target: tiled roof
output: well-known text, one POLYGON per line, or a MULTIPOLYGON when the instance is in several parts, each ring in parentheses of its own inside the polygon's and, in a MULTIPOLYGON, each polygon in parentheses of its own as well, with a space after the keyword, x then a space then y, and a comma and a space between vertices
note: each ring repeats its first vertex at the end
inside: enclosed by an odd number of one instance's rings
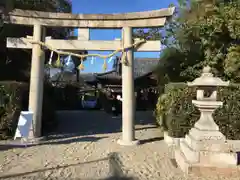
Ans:
POLYGON ((158 65, 159 59, 160 58, 137 58, 135 59, 134 68, 134 77, 137 78, 145 75, 153 71, 156 66, 158 65))
POLYGON ((96 81, 96 77, 94 73, 80 73, 79 76, 83 79, 84 79, 85 82, 91 82, 96 81))
POLYGON ((121 75, 116 71, 118 70, 111 70, 113 71, 109 71, 105 73, 97 73, 96 76, 97 79, 119 79, 120 80, 121 79, 121 75))
MULTIPOLYGON (((134 65, 134 77, 135 79, 145 75, 153 71, 154 68, 158 65, 159 59, 157 58, 135 58, 134 65)), ((96 74, 98 80, 99 79, 121 79, 121 73, 120 75, 119 70, 117 66, 114 70, 104 73, 100 73, 96 74)))

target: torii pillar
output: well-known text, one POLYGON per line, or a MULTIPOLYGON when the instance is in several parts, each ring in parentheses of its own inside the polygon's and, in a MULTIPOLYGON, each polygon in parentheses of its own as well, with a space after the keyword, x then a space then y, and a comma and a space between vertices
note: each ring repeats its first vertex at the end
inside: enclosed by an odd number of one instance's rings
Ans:
MULTIPOLYGON (((43 50, 42 49, 41 45, 37 44, 33 44, 32 51, 31 71, 30 80, 29 101, 29 111, 33 111, 33 117, 32 128, 30 129, 29 138, 32 139, 41 137, 42 121, 41 123, 42 114, 43 94, 44 74, 44 68, 45 54, 43 50)), ((33 40, 36 41, 44 41, 45 39, 45 30, 43 26, 39 24, 34 24, 33 29, 33 40)))
MULTIPOLYGON (((133 49, 127 49, 122 59, 122 107, 123 111, 122 112, 122 139, 118 140, 118 143, 121 145, 130 146, 139 144, 139 141, 135 139, 135 114, 136 110, 135 105, 134 82, 134 53, 133 49)), ((133 42, 132 31, 132 27, 123 27, 122 30, 122 42, 124 47, 132 46, 133 42)))

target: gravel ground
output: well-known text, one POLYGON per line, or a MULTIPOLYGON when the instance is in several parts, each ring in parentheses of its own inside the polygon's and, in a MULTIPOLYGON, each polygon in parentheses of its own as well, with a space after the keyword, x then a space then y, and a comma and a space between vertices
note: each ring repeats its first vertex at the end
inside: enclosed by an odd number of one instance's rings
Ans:
MULTIPOLYGON (((193 176, 185 177, 181 171, 174 163, 171 159, 173 158, 173 148, 169 148, 162 139, 162 133, 152 123, 151 113, 143 112, 138 112, 136 126, 136 138, 141 140, 141 145, 132 147, 125 147, 118 145, 116 141, 121 137, 120 129, 121 125, 121 118, 114 119, 102 112, 75 112, 70 114, 67 113, 59 114, 60 125, 57 132, 51 136, 50 135, 48 140, 39 145, 25 148, 13 147, 2 145, 0 147, 0 179, 47 179, 92 180, 124 179, 129 180, 133 179, 150 180, 211 180, 223 180, 223 177, 218 177, 200 178, 193 176), (88 132, 82 130, 88 128, 88 132)), ((239 180, 240 178, 234 179, 230 180, 239 180)))

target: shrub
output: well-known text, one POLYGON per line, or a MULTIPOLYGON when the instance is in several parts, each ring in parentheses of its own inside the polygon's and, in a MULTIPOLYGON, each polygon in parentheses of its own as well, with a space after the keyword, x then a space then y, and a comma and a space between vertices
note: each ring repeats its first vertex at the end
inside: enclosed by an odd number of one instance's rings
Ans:
POLYGON ((168 130, 168 122, 166 121, 166 117, 169 113, 169 111, 176 98, 183 88, 186 87, 186 84, 182 83, 171 83, 173 84, 169 84, 165 85, 165 89, 164 91, 165 93, 160 94, 160 95, 157 102, 155 112, 154 112, 156 119, 158 125, 164 130, 168 130))
MULTIPOLYGON (((44 82, 43 98, 42 111, 42 124, 41 131, 42 135, 45 135, 55 130, 57 126, 57 121, 55 117, 56 103, 54 97, 54 88, 50 83, 44 82)), ((29 85, 25 88, 22 94, 22 109, 20 109, 26 111, 28 110, 29 94, 29 85)))
POLYGON ((185 87, 186 88, 179 89, 175 95, 170 108, 167 115, 166 116, 166 122, 169 135, 175 137, 183 137, 190 129, 199 118, 200 117, 200 113, 196 107, 192 104, 192 99, 196 99, 196 93, 195 88, 191 88, 185 87))
MULTIPOLYGON (((0 139, 8 139, 13 137, 16 129, 19 117, 21 111, 27 111, 28 109, 29 90, 29 86, 27 83, 13 82, 0 82, 0 139)), ((55 105, 53 97, 53 90, 51 84, 44 84, 44 90, 42 116, 42 133, 45 134, 49 132, 53 131, 57 124, 55 117, 55 105)))
POLYGON ((226 135, 228 139, 234 139, 232 140, 240 139, 240 85, 238 84, 232 84, 231 86, 224 88, 219 88, 219 99, 224 102, 223 103, 223 107, 216 110, 214 114, 214 119, 216 119, 216 122, 219 126, 222 133, 223 131, 224 135, 226 135))
POLYGON ((18 118, 22 109, 25 108, 23 103, 23 93, 27 90, 28 86, 28 85, 24 83, 14 82, 0 82, 0 138, 1 140, 13 137, 18 122, 18 118))
MULTIPOLYGON (((193 126, 195 122, 199 119, 200 115, 199 111, 192 103, 192 99, 196 99, 196 88, 188 88, 185 83, 185 88, 183 84, 179 89, 177 86, 168 90, 164 95, 160 95, 156 110, 156 116, 158 117, 164 115, 165 117, 160 125, 163 126, 164 130, 168 131, 170 136, 177 137, 183 137, 193 126)), ((214 112, 213 117, 215 121, 219 126, 222 133, 229 139, 240 139, 240 118, 239 114, 240 108, 240 86, 232 84, 228 87, 218 88, 218 100, 223 101, 223 107, 219 108, 214 112)), ((173 84, 170 86, 174 86, 173 84)))

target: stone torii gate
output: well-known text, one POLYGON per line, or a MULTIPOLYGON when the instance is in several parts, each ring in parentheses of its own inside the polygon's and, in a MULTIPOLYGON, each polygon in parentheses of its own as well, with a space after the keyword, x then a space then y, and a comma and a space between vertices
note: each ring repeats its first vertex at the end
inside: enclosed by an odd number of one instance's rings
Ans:
MULTIPOLYGON (((32 40, 37 41, 41 41, 56 49, 66 50, 95 50, 110 51, 125 47, 131 46, 134 42, 132 35, 133 28, 162 27, 167 20, 167 17, 172 17, 175 7, 151 11, 130 13, 116 14, 80 14, 54 13, 34 11, 29 11, 17 9, 11 11, 5 21, 5 23, 9 23, 22 25, 33 26, 33 33, 32 40), (45 36, 45 31, 46 27, 72 27, 79 28, 79 36, 78 40, 63 40, 47 38, 45 36), (97 28, 122 29, 122 40, 106 41, 99 41, 89 40, 89 28, 97 28)), ((128 49, 125 54, 127 64, 122 63, 122 94, 123 92, 122 103, 123 108, 122 117, 122 138, 117 142, 122 145, 135 145, 139 143, 135 138, 134 122, 135 120, 135 107, 134 84, 133 72, 134 68, 134 51, 160 51, 161 45, 159 41, 147 41, 134 49, 128 49)), ((7 47, 10 48, 32 49, 32 59, 30 85, 29 106, 29 110, 33 112, 33 127, 34 137, 41 137, 41 125, 44 72, 44 64, 45 56, 44 49, 38 44, 33 44, 29 43, 28 39, 22 37, 20 38, 7 38, 7 47)))

